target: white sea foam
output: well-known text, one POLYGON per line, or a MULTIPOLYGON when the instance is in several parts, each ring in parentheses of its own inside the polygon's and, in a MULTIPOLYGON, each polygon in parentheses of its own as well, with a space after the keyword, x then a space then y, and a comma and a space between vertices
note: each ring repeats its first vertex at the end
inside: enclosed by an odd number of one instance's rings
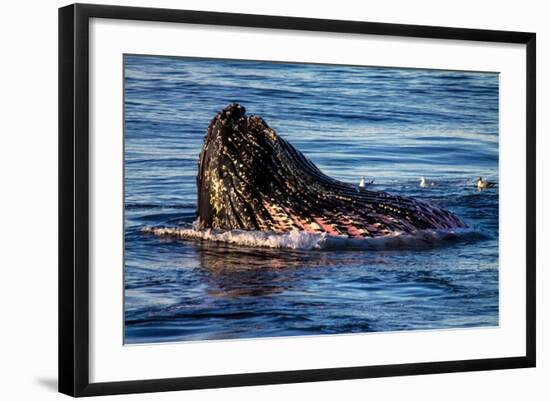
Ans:
POLYGON ((439 245, 443 245, 463 239, 472 239, 483 235, 471 229, 458 229, 441 231, 431 230, 422 230, 413 234, 397 232, 387 236, 372 238, 350 238, 342 236, 334 236, 323 233, 314 233, 296 230, 282 233, 263 231, 228 230, 198 229, 194 227, 146 227, 141 231, 157 235, 182 238, 192 240, 200 240, 226 243, 240 246, 289 249, 310 250, 355 249, 418 249, 427 248, 439 245))

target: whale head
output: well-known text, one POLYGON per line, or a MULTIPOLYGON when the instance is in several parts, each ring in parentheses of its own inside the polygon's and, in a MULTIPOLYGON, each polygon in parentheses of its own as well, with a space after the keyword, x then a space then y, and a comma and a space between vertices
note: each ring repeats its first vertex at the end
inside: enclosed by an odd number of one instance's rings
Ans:
POLYGON ((199 160, 199 173, 197 177, 198 194, 199 226, 203 228, 232 229, 261 229, 270 228, 265 223, 269 220, 264 206, 272 191, 277 192, 281 190, 282 186, 280 181, 286 179, 283 175, 284 166, 280 165, 281 140, 262 118, 252 115, 246 117, 244 107, 238 104, 231 104, 216 114, 207 130, 199 160))
POLYGON ((339 181, 324 174, 305 156, 272 130, 263 119, 254 115, 247 115, 244 107, 238 104, 231 104, 216 114, 208 127, 199 159, 197 182, 198 196, 198 228, 260 230, 282 232, 298 230, 356 237, 382 236, 397 232, 412 232, 423 229, 443 229, 466 226, 458 217, 430 203, 374 191, 363 188, 359 192, 356 185, 339 181))

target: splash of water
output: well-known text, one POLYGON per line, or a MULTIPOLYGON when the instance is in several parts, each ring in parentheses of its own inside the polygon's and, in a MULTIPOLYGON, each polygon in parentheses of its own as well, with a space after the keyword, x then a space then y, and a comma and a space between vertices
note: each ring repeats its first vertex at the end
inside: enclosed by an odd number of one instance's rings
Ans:
POLYGON ((302 250, 369 250, 392 249, 423 249, 435 246, 443 246, 463 240, 470 240, 482 238, 483 234, 472 229, 432 230, 421 230, 413 234, 398 232, 383 237, 367 238, 349 238, 345 236, 336 236, 323 233, 315 233, 296 230, 282 233, 266 231, 197 229, 196 225, 191 227, 143 227, 143 232, 161 236, 175 237, 190 240, 200 240, 226 243, 240 246, 302 250))

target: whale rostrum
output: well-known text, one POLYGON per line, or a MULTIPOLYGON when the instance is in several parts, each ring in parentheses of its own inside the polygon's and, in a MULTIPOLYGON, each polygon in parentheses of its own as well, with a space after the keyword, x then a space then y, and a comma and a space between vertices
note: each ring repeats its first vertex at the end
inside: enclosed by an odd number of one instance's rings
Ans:
POLYGON ((268 126, 262 118, 254 115, 246 115, 245 107, 233 103, 217 113, 208 127, 200 155, 197 180, 198 192, 198 228, 257 230, 280 232, 299 230, 356 238, 385 236, 397 233, 413 233, 420 230, 441 230, 468 227, 457 215, 428 202, 361 188, 356 185, 339 181, 324 174, 316 165, 268 126))

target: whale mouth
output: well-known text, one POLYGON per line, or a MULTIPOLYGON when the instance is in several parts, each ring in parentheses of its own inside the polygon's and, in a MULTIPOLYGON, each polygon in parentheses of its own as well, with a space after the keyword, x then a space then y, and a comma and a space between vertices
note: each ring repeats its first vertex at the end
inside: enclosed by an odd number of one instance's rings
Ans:
POLYGON ((310 160, 272 130, 263 119, 253 115, 247 116, 245 107, 234 103, 216 114, 208 128, 200 155, 197 180, 198 194, 198 216, 197 227, 201 229, 283 232, 301 231, 338 237, 365 238, 393 235, 397 233, 415 233, 421 230, 442 230, 467 228, 466 224, 454 214, 428 202, 369 190, 336 180, 326 175, 310 160))
POLYGON ((199 160, 199 172, 197 177, 198 195, 199 225, 204 228, 238 228, 251 230, 269 228, 262 224, 267 218, 263 205, 269 186, 268 177, 276 177, 273 171, 267 173, 266 169, 271 165, 269 158, 273 153, 273 140, 270 136, 275 134, 260 117, 254 116, 245 116, 245 107, 233 103, 218 113, 209 125, 199 160))

